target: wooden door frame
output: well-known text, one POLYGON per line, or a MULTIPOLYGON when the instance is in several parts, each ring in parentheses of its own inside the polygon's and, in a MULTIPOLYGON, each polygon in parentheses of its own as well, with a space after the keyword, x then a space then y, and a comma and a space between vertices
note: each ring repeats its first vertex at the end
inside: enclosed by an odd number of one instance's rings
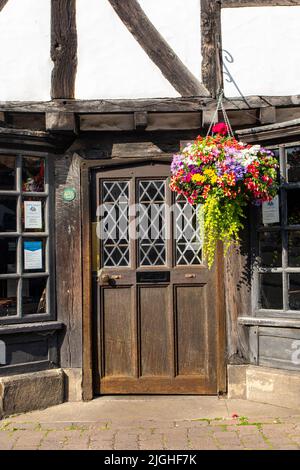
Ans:
MULTIPOLYGON (((88 160, 84 161, 81 166, 81 199, 82 221, 82 280, 83 290, 82 305, 83 317, 82 321, 83 327, 83 353, 82 397, 84 401, 92 400, 94 396, 93 383, 93 325, 92 316, 93 312, 92 297, 92 264, 91 209, 91 172, 96 170, 100 171, 109 168, 117 168, 124 165, 155 162, 160 163, 170 162, 170 157, 146 157, 138 158, 90 161, 88 160)), ((227 388, 226 363, 225 353, 226 349, 226 325, 224 267, 223 248, 219 242, 217 249, 216 258, 216 288, 218 292, 217 301, 218 328, 217 345, 217 388, 218 394, 225 393, 227 388)))

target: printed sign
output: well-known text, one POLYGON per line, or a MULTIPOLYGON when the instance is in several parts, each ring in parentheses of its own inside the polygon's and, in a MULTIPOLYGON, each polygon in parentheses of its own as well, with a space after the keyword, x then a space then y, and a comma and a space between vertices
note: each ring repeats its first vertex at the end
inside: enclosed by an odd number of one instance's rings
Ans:
POLYGON ((263 224, 265 225, 267 224, 278 223, 280 222, 279 201, 279 197, 277 194, 272 200, 268 202, 264 202, 262 206, 262 212, 263 224))
POLYGON ((25 224, 25 229, 42 229, 42 205, 41 201, 24 201, 24 220, 25 218, 24 226, 25 224))
POLYGON ((24 244, 24 269, 27 270, 38 270, 43 268, 42 257, 42 242, 40 241, 25 241, 24 244))

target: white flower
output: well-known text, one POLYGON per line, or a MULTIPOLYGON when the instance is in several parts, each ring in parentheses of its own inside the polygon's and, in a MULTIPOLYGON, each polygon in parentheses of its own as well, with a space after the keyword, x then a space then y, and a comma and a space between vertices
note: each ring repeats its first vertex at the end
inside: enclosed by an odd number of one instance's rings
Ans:
POLYGON ((192 143, 191 143, 187 144, 187 145, 183 150, 182 152, 184 153, 188 153, 190 150, 192 146, 192 143))

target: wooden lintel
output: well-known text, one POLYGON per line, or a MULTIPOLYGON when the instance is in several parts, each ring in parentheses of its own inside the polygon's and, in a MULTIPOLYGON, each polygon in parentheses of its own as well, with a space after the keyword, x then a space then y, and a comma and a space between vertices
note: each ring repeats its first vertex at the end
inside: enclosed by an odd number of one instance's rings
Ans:
POLYGON ((62 98, 74 98, 75 94, 75 81, 77 66, 77 40, 76 17, 76 0, 51 0, 51 58, 54 64, 52 72, 51 87, 51 96, 53 99, 62 98))
POLYGON ((202 126, 205 127, 209 127, 211 123, 215 113, 215 109, 211 108, 210 109, 208 108, 202 112, 202 126))
POLYGON ((216 97, 220 89, 223 88, 222 59, 221 50, 222 52, 221 35, 221 6, 220 1, 210 0, 201 0, 201 40, 202 62, 202 81, 204 85, 209 91, 211 96, 216 97))
MULTIPOLYGON (((184 98, 177 98, 132 99, 75 100, 71 99, 59 99, 50 101, 38 102, 34 101, 30 102, 10 101, 0 102, 0 112, 38 113, 53 112, 69 112, 89 114, 128 113, 143 111, 152 112, 197 112, 211 108, 215 108, 216 104, 216 100, 211 98, 196 97, 184 98)), ((241 98, 232 98, 223 100, 226 110, 244 110, 257 109, 272 106, 281 108, 300 107, 300 95, 284 96, 253 96, 246 97, 247 103, 241 98)))
POLYGON ((75 116, 73 112, 46 112, 46 131, 56 132, 60 131, 67 132, 71 132, 76 133, 76 121, 75 116))
POLYGON ((7 4, 8 0, 0 0, 0 13, 6 4, 7 4))
POLYGON ((277 6, 295 6, 300 5, 300 0, 221 0, 221 4, 222 8, 227 8, 250 7, 256 7, 277 6))
POLYGON ((259 117, 261 124, 271 124, 276 122, 276 107, 268 107, 266 108, 261 108, 260 111, 260 115, 259 117))
POLYGON ((144 12, 137 0, 128 0, 124 1, 116 0, 108 0, 112 7, 129 31, 166 78, 181 96, 209 96, 209 92, 205 87, 192 73, 185 65, 151 22, 144 12))
POLYGON ((148 115, 147 111, 142 111, 140 112, 135 112, 134 115, 134 119, 135 129, 140 130, 145 130, 148 124, 148 115))

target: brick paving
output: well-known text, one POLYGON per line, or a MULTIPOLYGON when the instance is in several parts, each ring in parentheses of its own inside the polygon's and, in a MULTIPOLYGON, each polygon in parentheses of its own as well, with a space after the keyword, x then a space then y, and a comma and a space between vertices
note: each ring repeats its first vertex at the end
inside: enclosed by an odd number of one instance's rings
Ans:
POLYGON ((160 421, 147 419, 138 421, 120 420, 101 420, 93 422, 26 422, 26 415, 23 415, 24 421, 15 421, 8 418, 0 421, 0 450, 133 450, 258 450, 300 450, 300 417, 270 418, 261 417, 253 421, 245 417, 233 419, 196 419, 160 421))

